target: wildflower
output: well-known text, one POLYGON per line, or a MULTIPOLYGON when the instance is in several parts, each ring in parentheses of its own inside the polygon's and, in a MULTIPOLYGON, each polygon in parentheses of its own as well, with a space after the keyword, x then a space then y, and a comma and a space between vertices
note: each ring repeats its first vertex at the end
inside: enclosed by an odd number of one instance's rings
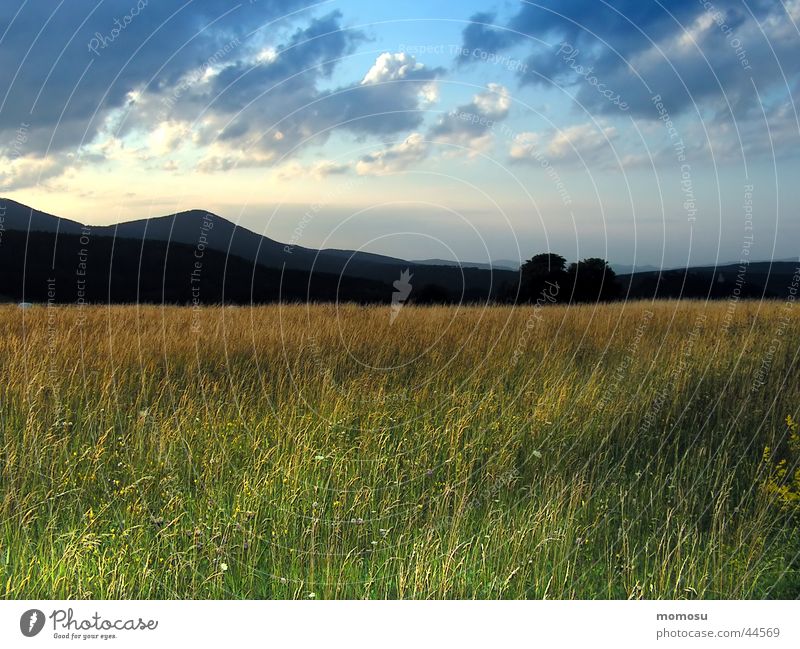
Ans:
POLYGON ((227 563, 223 562, 221 563, 220 564, 220 568, 222 572, 226 572, 228 570, 228 566, 227 563))
POLYGON ((307 596, 308 599, 314 599, 316 596, 317 595, 313 592, 309 592, 307 596))

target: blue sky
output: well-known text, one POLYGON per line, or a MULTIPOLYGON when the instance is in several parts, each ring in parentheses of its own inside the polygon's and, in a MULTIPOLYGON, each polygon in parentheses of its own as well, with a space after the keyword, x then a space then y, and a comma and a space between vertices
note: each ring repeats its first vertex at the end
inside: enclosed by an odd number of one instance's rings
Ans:
POLYGON ((349 0, 309 4, 300 0, 158 2, 142 0, 11 2, 0 7, 0 195, 88 223, 108 223, 198 207, 212 211, 273 238, 311 247, 364 249, 409 258, 512 259, 551 249, 573 259, 599 255, 615 262, 672 265, 798 257, 798 85, 800 81, 800 1, 681 0, 665 3, 649 0, 543 0, 539 2, 425 2, 383 3, 349 0))

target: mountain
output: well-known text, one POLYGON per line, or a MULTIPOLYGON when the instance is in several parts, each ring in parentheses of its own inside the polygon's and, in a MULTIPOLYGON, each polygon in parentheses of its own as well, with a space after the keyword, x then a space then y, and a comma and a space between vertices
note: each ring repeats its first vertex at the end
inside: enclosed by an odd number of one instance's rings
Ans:
MULTIPOLYGON (((486 264, 469 264, 437 259, 410 261, 378 254, 332 249, 317 250, 287 245, 240 227, 213 213, 197 210, 106 226, 88 226, 0 198, 0 299, 40 301, 73 302, 238 303, 317 300, 390 303, 396 281, 408 274, 412 289, 409 300, 417 303, 515 301, 519 270, 508 270, 486 264)), ((670 298, 729 299, 732 295, 755 298, 768 297, 785 299, 797 273, 798 261, 753 262, 743 268, 736 264, 664 270, 636 268, 636 272, 617 275, 618 295, 625 299, 653 299, 670 298)), ((564 296, 576 295, 573 290, 565 286, 564 296)))
POLYGON ((655 299, 671 298, 728 299, 735 295, 742 298, 774 298, 787 299, 791 287, 800 264, 796 261, 750 262, 743 267, 740 263, 725 265, 697 267, 657 271, 650 271, 618 276, 618 281, 622 287, 622 295, 627 294, 631 297, 655 299))
POLYGON ((510 260, 497 260, 490 263, 480 262, 463 262, 434 258, 436 259, 415 260, 410 263, 421 265, 441 266, 467 268, 476 268, 488 270, 494 269, 497 270, 508 270, 516 272, 519 270, 520 264, 510 260))
MULTIPOLYGON (((93 272, 107 282, 112 281, 102 273, 120 274, 124 258, 125 271, 135 277, 152 274, 155 269, 161 268, 163 289, 160 297, 171 302, 184 295, 183 278, 175 279, 174 271, 166 272, 170 263, 191 272, 192 255, 202 253, 205 283, 211 282, 209 264, 231 285, 227 290, 223 285, 205 294, 205 301, 235 295, 237 300, 244 299, 239 288, 252 286, 259 299, 277 299, 278 293, 261 294, 253 276, 268 276, 275 287, 276 270, 296 283, 304 276, 314 290, 321 285, 330 288, 332 279, 348 288, 347 299, 359 301, 358 285, 364 287, 363 300, 382 301, 376 293, 381 286, 386 300, 391 298, 393 284, 407 268, 419 299, 434 301, 486 301, 516 282, 517 272, 425 265, 377 254, 333 249, 317 250, 284 244, 246 229, 210 212, 195 210, 106 226, 87 226, 40 211, 8 199, 0 200, 4 240, 0 238, 0 266, 6 287, 18 285, 17 290, 4 290, 13 299, 34 295, 24 278, 61 270, 62 261, 74 267, 74 260, 61 257, 62 249, 74 249, 83 235, 88 257, 100 259, 93 272), (57 263, 45 264, 51 257, 57 263)), ((140 300, 142 292, 123 282, 126 287, 113 299, 140 300)), ((312 292, 307 299, 336 299, 336 294, 312 292)), ((290 299, 302 299, 302 295, 295 290, 290 299)))
POLYGON ((0 224, 3 230, 7 230, 27 232, 57 232, 65 234, 80 234, 83 226, 79 223, 37 210, 12 200, 0 198, 0 224))
POLYGON ((642 272, 650 272, 662 270, 667 270, 653 265, 630 265, 611 263, 610 265, 613 271, 619 275, 624 275, 642 272))

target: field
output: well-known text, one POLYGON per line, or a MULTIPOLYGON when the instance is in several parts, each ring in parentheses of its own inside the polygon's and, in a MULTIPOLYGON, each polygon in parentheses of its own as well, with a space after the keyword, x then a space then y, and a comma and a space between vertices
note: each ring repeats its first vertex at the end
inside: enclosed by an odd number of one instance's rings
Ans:
POLYGON ((72 307, 0 307, 0 597, 20 598, 800 598, 800 541, 792 463, 800 392, 798 353, 800 318, 789 302, 669 302, 570 307, 404 307, 391 324, 389 306, 277 305, 250 308, 72 307))

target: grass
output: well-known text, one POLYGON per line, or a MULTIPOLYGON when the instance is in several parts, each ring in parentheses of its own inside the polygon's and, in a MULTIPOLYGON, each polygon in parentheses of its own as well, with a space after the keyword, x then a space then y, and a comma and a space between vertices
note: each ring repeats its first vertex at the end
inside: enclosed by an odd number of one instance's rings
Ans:
POLYGON ((9 598, 800 598, 797 513, 781 506, 768 482, 764 448, 775 454, 787 441, 786 415, 797 416, 799 318, 781 302, 741 302, 736 304, 687 302, 636 303, 573 307, 405 307, 391 326, 388 307, 274 305, 252 308, 106 307, 0 308, 0 596, 9 598))

